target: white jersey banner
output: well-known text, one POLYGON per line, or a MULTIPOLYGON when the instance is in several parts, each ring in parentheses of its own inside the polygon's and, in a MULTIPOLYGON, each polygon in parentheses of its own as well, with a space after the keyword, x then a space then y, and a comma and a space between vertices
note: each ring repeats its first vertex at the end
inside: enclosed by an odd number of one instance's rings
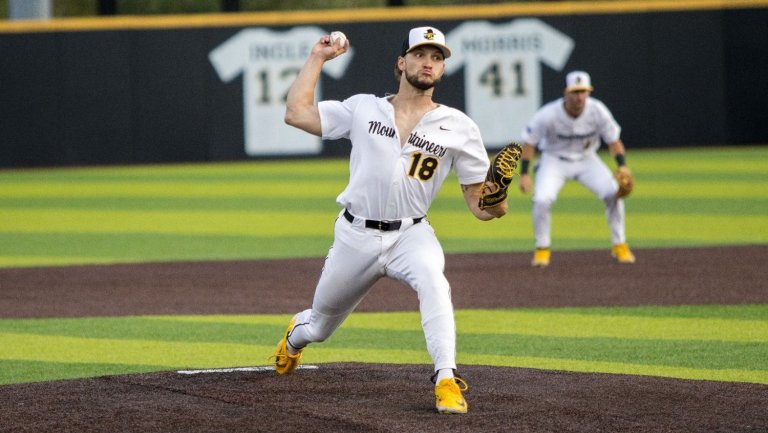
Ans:
POLYGON ((571 38, 537 19, 519 19, 507 23, 495 24, 485 21, 468 21, 458 26, 446 35, 448 45, 452 51, 452 56, 446 63, 446 74, 452 74, 464 67, 466 112, 479 126, 487 148, 500 148, 511 140, 520 140, 520 133, 528 120, 542 104, 542 87, 541 66, 542 62, 556 71, 562 70, 575 45, 571 38))
MULTIPOLYGON (((209 59, 223 82, 229 82, 243 74, 243 84, 245 153, 252 156, 291 154, 319 154, 322 149, 322 139, 284 124, 285 104, 287 92, 317 41, 328 32, 318 27, 304 26, 281 32, 260 28, 244 29, 210 52, 209 59)), ((323 71, 337 80, 343 76, 353 56, 353 49, 348 53, 324 64, 323 71)), ((321 100, 319 84, 315 94, 316 100, 321 100)))

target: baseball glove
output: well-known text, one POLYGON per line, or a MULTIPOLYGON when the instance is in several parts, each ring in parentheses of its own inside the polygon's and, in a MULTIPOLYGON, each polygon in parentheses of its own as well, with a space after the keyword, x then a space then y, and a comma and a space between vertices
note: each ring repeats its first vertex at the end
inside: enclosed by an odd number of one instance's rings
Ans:
POLYGON ((514 142, 507 145, 497 153, 491 162, 485 181, 492 183, 497 187, 490 193, 487 185, 483 185, 478 208, 483 209, 501 204, 507 197, 508 188, 514 176, 517 164, 521 156, 522 149, 520 144, 514 142))
POLYGON ((629 170, 623 167, 615 171, 614 175, 617 181, 618 185, 618 189, 616 195, 617 198, 623 198, 628 196, 632 192, 634 185, 634 180, 633 176, 629 170))

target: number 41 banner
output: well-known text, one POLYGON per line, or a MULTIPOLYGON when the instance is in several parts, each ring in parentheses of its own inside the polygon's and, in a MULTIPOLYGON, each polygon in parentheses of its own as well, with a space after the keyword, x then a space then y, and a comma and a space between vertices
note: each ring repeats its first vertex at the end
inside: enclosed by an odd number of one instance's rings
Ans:
POLYGON ((452 74, 465 67, 465 111, 479 126, 487 148, 501 148, 511 140, 519 140, 525 124, 542 104, 541 62, 558 71, 562 70, 573 49, 573 39, 537 19, 519 19, 508 23, 494 24, 484 21, 467 21, 446 34, 447 44, 452 49, 452 56, 446 63, 446 74, 452 74))

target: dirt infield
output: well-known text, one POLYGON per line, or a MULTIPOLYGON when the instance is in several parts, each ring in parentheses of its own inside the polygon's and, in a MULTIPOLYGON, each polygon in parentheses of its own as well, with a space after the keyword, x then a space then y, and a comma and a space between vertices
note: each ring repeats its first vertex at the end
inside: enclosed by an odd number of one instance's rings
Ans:
MULTIPOLYGON (((351 431, 412 432, 768 432, 768 385, 683 380, 610 374, 591 374, 481 366, 460 366, 460 373, 468 379, 470 412, 462 416, 437 416, 428 378, 432 371, 428 365, 325 364, 285 377, 258 371, 188 375, 166 372, 4 386, 0 387, 0 432, 329 432, 351 431)), ((630 266, 614 264, 607 251, 583 252, 555 252, 549 269, 531 269, 528 254, 448 254, 446 273, 452 283, 455 308, 467 308, 768 303, 764 266, 768 261, 768 246, 739 247, 637 250, 638 263, 630 266)), ((0 269, 0 317, 64 317, 153 314, 293 313, 308 306, 322 263, 320 259, 301 260, 218 262, 0 269)), ((381 280, 357 311, 416 310, 416 296, 407 288, 390 280, 381 280)))

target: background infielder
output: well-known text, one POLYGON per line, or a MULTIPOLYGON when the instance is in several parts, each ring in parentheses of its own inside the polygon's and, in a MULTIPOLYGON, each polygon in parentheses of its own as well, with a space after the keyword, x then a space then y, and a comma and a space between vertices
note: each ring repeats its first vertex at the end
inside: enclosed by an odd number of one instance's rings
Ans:
POLYGON ((467 388, 465 381, 454 375, 456 332, 449 284, 444 275, 444 253, 425 215, 451 168, 455 169, 470 211, 481 221, 503 216, 508 208, 505 200, 482 210, 478 202, 485 192, 494 192, 484 183, 489 166, 488 156, 476 124, 462 112, 432 101, 433 86, 440 81, 450 52, 443 34, 433 26, 411 29, 403 45, 395 70, 399 85, 398 94, 382 97, 366 94, 355 95, 343 101, 314 102, 315 88, 324 63, 346 52, 349 46, 345 38, 324 36, 315 45, 290 90, 287 98, 286 123, 326 139, 350 138, 352 144, 349 183, 336 200, 343 209, 335 223, 334 239, 315 291, 312 307, 293 316, 275 352, 275 367, 278 374, 289 374, 298 366, 302 349, 310 343, 324 341, 340 326, 379 278, 392 277, 416 290, 427 349, 434 363, 436 408, 443 413, 465 413, 468 406, 461 392, 467 388))
POLYGON ((536 179, 533 197, 532 215, 536 250, 531 265, 542 267, 549 265, 551 253, 551 209, 559 193, 567 180, 576 180, 585 186, 603 201, 612 243, 612 255, 621 263, 634 263, 635 259, 626 242, 624 196, 628 195, 632 187, 632 175, 625 163, 625 149, 620 137, 620 127, 606 106, 600 101, 590 97, 593 88, 589 74, 582 71, 573 71, 566 75, 566 86, 562 97, 541 107, 531 119, 522 133, 524 143, 521 165, 520 188, 523 193, 528 193, 533 186, 528 170, 538 145, 541 156, 536 171, 536 179), (619 167, 614 175, 597 154, 602 138, 619 167))

